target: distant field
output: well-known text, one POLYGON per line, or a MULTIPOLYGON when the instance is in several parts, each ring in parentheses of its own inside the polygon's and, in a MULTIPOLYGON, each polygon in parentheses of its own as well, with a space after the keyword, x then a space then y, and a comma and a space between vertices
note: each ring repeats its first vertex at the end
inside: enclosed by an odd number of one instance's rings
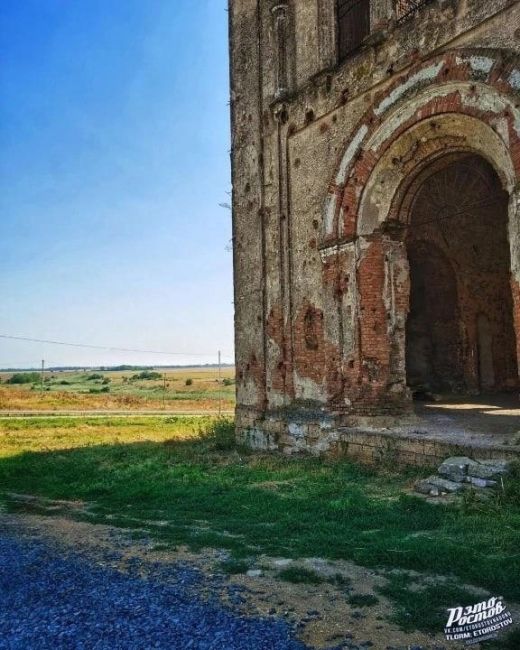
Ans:
POLYGON ((220 383, 218 380, 218 370, 214 368, 183 368, 152 371, 65 371, 44 373, 43 387, 40 379, 22 384, 12 384, 8 383, 14 373, 0 373, 0 410, 12 412, 67 410, 151 410, 207 412, 215 412, 220 408, 224 411, 233 410, 235 402, 235 368, 222 368, 220 383))

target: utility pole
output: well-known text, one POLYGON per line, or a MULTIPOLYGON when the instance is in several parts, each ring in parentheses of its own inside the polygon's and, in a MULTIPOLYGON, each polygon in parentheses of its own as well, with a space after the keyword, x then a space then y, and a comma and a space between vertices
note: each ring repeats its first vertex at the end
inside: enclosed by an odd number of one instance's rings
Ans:
POLYGON ((221 352, 219 349, 218 354, 218 379, 219 389, 218 387, 219 392, 218 409, 218 414, 219 418, 221 417, 222 413, 222 407, 221 386, 221 352))
POLYGON ((45 362, 46 361, 42 360, 41 365, 41 389, 43 393, 44 385, 44 376, 45 362))
POLYGON ((164 374, 163 381, 163 410, 165 410, 166 389, 166 377, 164 374))

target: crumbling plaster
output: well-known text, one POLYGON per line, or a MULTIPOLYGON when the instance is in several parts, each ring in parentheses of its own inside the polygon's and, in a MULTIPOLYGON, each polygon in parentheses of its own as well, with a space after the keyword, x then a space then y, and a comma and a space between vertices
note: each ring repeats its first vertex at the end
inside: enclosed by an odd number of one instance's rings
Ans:
POLYGON ((511 149, 511 138, 519 136, 519 47, 520 3, 501 0, 434 1, 401 27, 392 23, 388 3, 376 2, 377 28, 360 51, 339 66, 334 60, 334 14, 326 0, 285 2, 294 39, 288 43, 290 89, 282 96, 276 96, 276 38, 271 25, 273 2, 230 1, 233 135, 233 182, 238 425, 240 431, 269 432, 269 447, 283 435, 288 447, 291 439, 306 439, 291 434, 287 424, 302 418, 317 425, 316 439, 325 448, 322 426, 355 421, 354 415, 375 417, 408 412, 409 396, 404 380, 404 326, 409 288, 406 252, 397 235, 380 231, 405 187, 430 157, 462 148, 480 152, 493 164, 511 196, 509 225, 515 317, 520 332, 520 242, 518 176, 519 156, 511 149), (415 141, 426 139, 415 165, 392 165, 392 159, 413 155, 415 141), (373 154, 360 169, 363 182, 347 184, 361 151, 373 154), (422 107, 438 103, 442 116, 418 115, 422 107), (442 99, 458 100, 452 112, 440 106, 442 99), (316 350, 305 346, 305 338, 318 340, 316 350), (360 346, 375 348, 375 354, 361 354, 360 346))

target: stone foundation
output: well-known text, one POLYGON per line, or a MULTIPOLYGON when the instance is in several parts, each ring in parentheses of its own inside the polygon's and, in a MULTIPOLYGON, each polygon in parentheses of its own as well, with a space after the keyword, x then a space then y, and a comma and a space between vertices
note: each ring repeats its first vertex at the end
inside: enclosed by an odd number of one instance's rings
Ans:
POLYGON ((481 459, 497 459, 520 460, 520 448, 481 441, 456 441, 431 437, 426 433, 411 434, 389 431, 387 427, 414 423, 414 416, 381 416, 375 417, 351 416, 347 418, 325 414, 301 418, 301 412, 292 416, 277 414, 263 416, 249 412, 242 412, 237 413, 237 440, 252 449, 260 451, 278 451, 288 455, 301 454, 320 455, 349 458, 363 464, 375 464, 433 466, 437 465, 449 456, 472 456, 481 459), (343 426, 349 419, 352 426, 343 426))

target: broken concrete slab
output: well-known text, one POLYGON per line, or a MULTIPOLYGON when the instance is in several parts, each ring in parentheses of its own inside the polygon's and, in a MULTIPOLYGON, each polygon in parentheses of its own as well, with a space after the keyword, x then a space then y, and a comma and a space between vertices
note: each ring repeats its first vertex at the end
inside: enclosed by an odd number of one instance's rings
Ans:
POLYGON ((464 489, 475 489, 480 490, 496 487, 499 479, 511 469, 511 462, 504 460, 497 459, 477 461, 465 456, 447 458, 439 467, 438 472, 441 476, 434 475, 417 482, 415 486, 416 492, 430 496, 437 496, 448 493, 457 493, 464 489))
POLYGON ((436 489, 427 479, 417 481, 414 487, 415 491, 421 494, 429 495, 433 496, 432 491, 435 490, 439 491, 437 487, 436 489))
POLYGON ((417 482, 415 486, 416 491, 423 494, 428 494, 433 496, 437 496, 441 493, 455 493, 461 491, 463 487, 462 483, 449 480, 438 476, 433 475, 425 479, 417 482))
POLYGON ((475 477, 483 479, 495 479, 507 474, 511 467, 511 463, 507 461, 497 460, 485 460, 487 461, 482 461, 475 465, 468 466, 467 474, 472 477, 475 477))
POLYGON ((438 473, 442 476, 446 477, 448 480, 458 482, 463 482, 467 476, 469 467, 479 466, 479 463, 468 457, 462 456, 460 457, 451 457, 445 460, 438 468, 438 473))
POLYGON ((489 480, 484 478, 469 476, 465 478, 467 482, 476 487, 482 488, 493 487, 497 485, 497 481, 489 480))

